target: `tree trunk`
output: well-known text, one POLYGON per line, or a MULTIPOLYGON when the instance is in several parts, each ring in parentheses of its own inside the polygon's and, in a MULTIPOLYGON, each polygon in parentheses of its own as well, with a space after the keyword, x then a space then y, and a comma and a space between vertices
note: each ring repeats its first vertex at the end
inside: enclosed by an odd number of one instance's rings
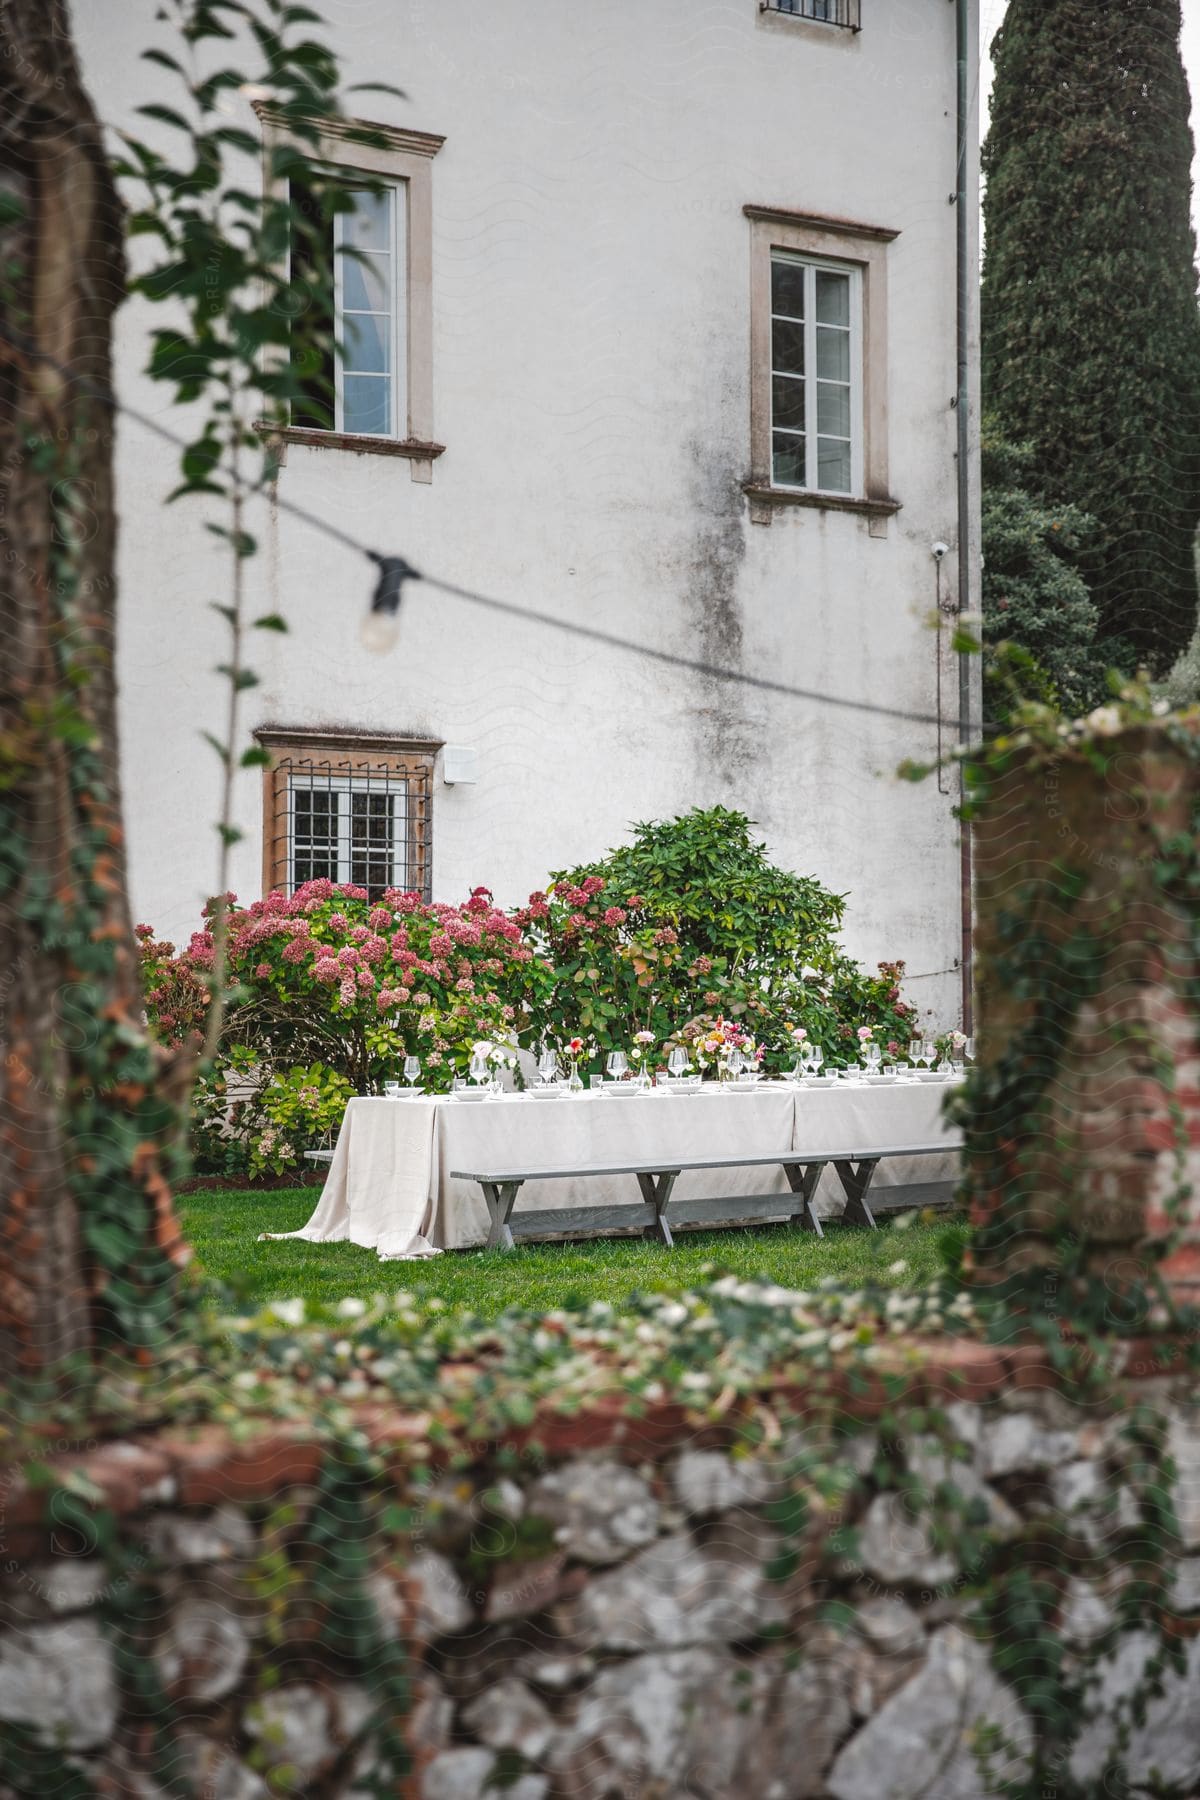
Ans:
POLYGON ((98 396, 110 391, 111 320, 124 288, 121 212, 92 106, 80 79, 64 0, 0 0, 0 198, 13 199, 0 222, 0 511, 3 554, 0 611, 6 653, 0 676, 0 989, 6 1055, 0 1086, 0 1375, 9 1377, 116 1338, 145 1350, 169 1320, 173 1268, 185 1258, 162 1165, 171 1107, 142 1024, 140 973, 127 905, 118 777, 114 658, 115 550, 111 412, 98 396))

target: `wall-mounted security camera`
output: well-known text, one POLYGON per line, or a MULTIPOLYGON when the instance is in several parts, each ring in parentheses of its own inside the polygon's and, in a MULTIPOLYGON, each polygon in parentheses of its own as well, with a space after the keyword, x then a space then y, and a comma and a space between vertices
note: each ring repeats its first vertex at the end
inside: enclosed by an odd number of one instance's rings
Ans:
POLYGON ((946 542, 938 540, 931 547, 931 553, 935 560, 939 562, 948 554, 950 547, 946 542))

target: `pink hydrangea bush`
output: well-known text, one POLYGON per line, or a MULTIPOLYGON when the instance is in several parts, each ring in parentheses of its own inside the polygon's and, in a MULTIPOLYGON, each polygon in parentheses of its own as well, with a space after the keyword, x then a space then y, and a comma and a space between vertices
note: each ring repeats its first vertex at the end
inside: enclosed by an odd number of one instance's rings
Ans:
MULTIPOLYGON (((288 896, 277 891, 244 907, 229 897, 229 1008, 224 1048, 250 1047, 257 1053, 265 1075, 316 1060, 342 1073, 357 1093, 375 1092, 384 1080, 396 1076, 407 1053, 421 1058, 423 1086, 432 1091, 444 1090, 468 1065, 471 1045, 482 1038, 512 1041, 528 1031, 528 969, 535 959, 519 923, 496 906, 488 889, 478 887, 461 905, 428 904, 417 894, 390 889, 373 902, 364 888, 315 879, 288 896)), ((167 993, 183 981, 204 983, 212 975, 213 939, 208 926, 194 934, 169 977, 159 968, 154 991, 167 993)), ((163 1026, 152 997, 147 996, 151 1022, 163 1026)))

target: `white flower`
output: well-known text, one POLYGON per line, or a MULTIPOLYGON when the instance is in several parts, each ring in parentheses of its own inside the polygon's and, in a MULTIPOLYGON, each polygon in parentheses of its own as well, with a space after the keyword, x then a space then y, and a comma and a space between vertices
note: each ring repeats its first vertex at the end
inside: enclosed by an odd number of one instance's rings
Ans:
POLYGON ((335 1315, 342 1319, 354 1319, 362 1317, 367 1312, 367 1303, 360 1298, 349 1296, 340 1300, 335 1309, 335 1315))
POLYGON ((1112 704, 1096 708, 1087 717, 1085 722, 1090 728, 1093 734, 1105 736, 1114 735, 1122 729, 1123 724, 1121 712, 1118 706, 1112 704))
POLYGON ((903 1259, 898 1259, 889 1265, 889 1273, 893 1275, 901 1275, 907 1272, 909 1266, 907 1261, 903 1259))
POLYGON ((304 1298, 272 1301, 271 1310, 276 1318, 288 1326, 299 1327, 304 1321, 306 1308, 304 1298))

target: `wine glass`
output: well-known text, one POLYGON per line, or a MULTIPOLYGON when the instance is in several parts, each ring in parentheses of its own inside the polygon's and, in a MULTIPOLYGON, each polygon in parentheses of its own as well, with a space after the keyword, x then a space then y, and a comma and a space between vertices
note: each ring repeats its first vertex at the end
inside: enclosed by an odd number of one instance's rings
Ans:
POLYGON ((550 1047, 544 1047, 537 1064, 538 1077, 543 1084, 549 1085, 558 1079, 559 1073, 557 1054, 550 1047))
POLYGON ((671 1048, 668 1057, 668 1069, 671 1076, 675 1079, 681 1078, 686 1072, 688 1065, 688 1058, 687 1053, 682 1047, 677 1045, 671 1048))
POLYGON ((736 1083, 739 1079, 746 1065, 745 1057, 740 1049, 735 1046, 728 1051, 727 1064, 731 1080, 736 1083))
POLYGON ((922 1060, 927 1068, 931 1068, 937 1057, 937 1046, 935 1040, 927 1039, 923 1042, 922 1060))
POLYGON ((612 1050, 606 1058, 606 1070, 611 1079, 618 1081, 622 1080, 628 1070, 628 1059, 626 1053, 621 1050, 612 1050))
POLYGON ((910 1042, 908 1049, 908 1058, 911 1065, 916 1066, 921 1064, 924 1047, 923 1040, 919 1038, 913 1038, 910 1042))
POLYGON ((966 1036, 962 1049, 963 1058, 967 1062, 974 1062, 975 1058, 975 1040, 973 1036, 966 1036))
POLYGON ((407 1054, 403 1063, 403 1073, 406 1085, 414 1087, 420 1082, 421 1069, 420 1058, 414 1054, 407 1054))
POLYGON ((867 1040, 862 1047, 862 1059, 866 1066, 867 1072, 873 1075, 878 1073, 881 1062, 882 1054, 880 1046, 872 1040, 867 1040))
POLYGON ((470 1079, 477 1083, 484 1083, 490 1080, 490 1071, 486 1052, 476 1049, 472 1053, 469 1069, 470 1079))

